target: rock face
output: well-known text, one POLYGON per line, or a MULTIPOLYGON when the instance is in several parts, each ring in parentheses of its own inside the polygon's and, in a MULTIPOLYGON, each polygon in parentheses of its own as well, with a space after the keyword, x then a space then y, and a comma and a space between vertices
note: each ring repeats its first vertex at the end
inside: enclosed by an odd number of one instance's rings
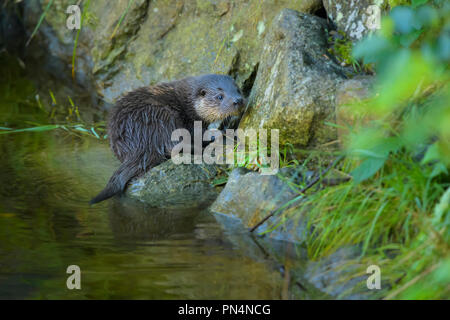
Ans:
POLYGON ((377 20, 381 11, 380 7, 384 1, 381 0, 323 0, 323 4, 330 20, 332 20, 336 25, 338 29, 344 31, 349 38, 354 41, 362 39, 362 37, 366 35, 372 30, 377 29, 377 20))
MULTIPOLYGON (((69 16, 66 12, 67 6, 74 4, 69 0, 61 0, 59 1, 53 1, 47 14, 39 27, 38 31, 33 38, 30 38, 32 33, 49 1, 24 1, 20 4, 23 8, 23 22, 26 32, 27 46, 25 50, 26 54, 26 62, 30 60, 30 64, 39 64, 42 69, 41 73, 45 72, 59 80, 52 88, 57 96, 60 90, 64 91, 64 89, 59 87, 63 84, 71 87, 80 86, 83 90, 83 94, 89 97, 89 102, 85 103, 77 100, 80 104, 80 111, 85 115, 92 113, 90 106, 97 104, 97 95, 91 71, 93 67, 93 63, 89 48, 92 43, 91 33, 87 29, 80 33, 75 58, 74 79, 77 81, 72 81, 72 58, 77 30, 69 30, 66 25, 66 20, 69 16)), ((64 95, 65 101, 68 95, 64 95)))
MULTIPOLYGON (((305 12, 312 12, 321 6, 321 0, 276 1, 272 0, 262 2, 255 0, 218 1, 212 0, 184 1, 175 0, 159 1, 138 0, 130 2, 126 0, 120 0, 112 2, 91 1, 89 8, 81 8, 86 13, 77 45, 75 74, 78 81, 85 84, 89 81, 106 103, 111 103, 119 96, 125 92, 140 86, 202 73, 229 73, 236 77, 239 84, 248 90, 251 86, 250 80, 256 69, 265 34, 269 28, 274 16, 283 8, 290 8, 305 12)), ((36 49, 42 48, 53 55, 52 59, 46 59, 45 63, 53 66, 52 70, 57 73, 70 75, 72 54, 77 31, 66 29, 66 8, 74 2, 67 0, 55 0, 49 10, 33 42, 36 49)), ((32 32, 49 1, 46 0, 24 2, 25 23, 28 33, 32 32)))
POLYGON ((287 142, 307 148, 336 139, 336 130, 324 124, 325 120, 334 122, 334 99, 337 86, 345 77, 344 69, 336 63, 327 52, 327 43, 326 30, 328 26, 326 20, 307 14, 288 9, 284 9, 273 21, 271 30, 266 39, 254 85, 249 98, 250 106, 239 124, 241 128, 256 128, 279 129, 280 139, 280 145, 287 142))
POLYGON ((131 198, 137 199, 153 207, 196 207, 209 204, 217 197, 218 191, 212 185, 212 179, 217 175, 217 167, 213 165, 179 164, 175 164, 169 160, 153 168, 141 177, 132 182, 127 188, 126 195, 131 198))

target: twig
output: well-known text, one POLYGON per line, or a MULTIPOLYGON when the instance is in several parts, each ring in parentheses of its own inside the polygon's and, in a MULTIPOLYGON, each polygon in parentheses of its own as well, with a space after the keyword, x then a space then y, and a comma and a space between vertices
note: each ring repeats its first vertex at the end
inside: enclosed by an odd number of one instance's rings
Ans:
MULTIPOLYGON (((294 282, 299 288, 301 290, 305 292, 308 292, 308 289, 298 280, 294 280, 294 282)), ((289 272, 284 265, 281 265, 280 268, 280 272, 283 277, 286 277, 289 272)))
MULTIPOLYGON (((284 277, 286 272, 286 268, 284 265, 280 264, 272 257, 270 253, 268 253, 255 237, 252 235, 250 235, 251 238, 264 255, 265 258, 269 259, 269 258, 273 260, 273 261, 277 266, 277 268, 280 272, 283 277, 284 277)), ((306 292, 308 292, 308 290, 298 279, 295 283, 300 289, 306 292)))
MULTIPOLYGON (((306 186, 301 190, 300 189, 299 193, 303 194, 312 187, 324 177, 329 171, 331 169, 339 162, 344 158, 340 156, 334 160, 327 168, 314 179, 306 186)), ((269 214, 260 221, 249 230, 251 233, 253 232, 275 214, 279 209, 276 209, 269 214)), ((291 199, 289 200, 291 200, 295 198, 295 197, 291 199)))

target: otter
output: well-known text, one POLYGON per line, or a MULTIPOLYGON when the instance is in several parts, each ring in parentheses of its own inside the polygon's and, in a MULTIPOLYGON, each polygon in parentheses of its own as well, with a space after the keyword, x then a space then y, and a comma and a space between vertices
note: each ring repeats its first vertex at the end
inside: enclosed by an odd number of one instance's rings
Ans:
POLYGON ((95 204, 116 195, 123 193, 128 183, 135 178, 168 159, 172 149, 176 143, 171 140, 171 135, 174 130, 184 128, 193 133, 194 121, 202 121, 202 128, 217 121, 226 119, 230 116, 239 114, 244 102, 242 92, 231 77, 226 75, 209 74, 160 83, 153 86, 142 87, 128 93, 118 100, 110 112, 107 128, 111 149, 121 163, 119 167, 113 174, 106 186, 98 195, 91 200, 89 204, 95 204))

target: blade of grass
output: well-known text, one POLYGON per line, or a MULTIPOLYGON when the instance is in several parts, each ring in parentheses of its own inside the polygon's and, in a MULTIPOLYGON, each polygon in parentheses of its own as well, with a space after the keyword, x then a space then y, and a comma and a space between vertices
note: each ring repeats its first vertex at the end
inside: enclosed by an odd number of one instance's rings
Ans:
POLYGON ((368 234, 364 242, 363 249, 361 255, 362 258, 365 254, 369 245, 375 226, 380 215, 383 211, 385 207, 387 204, 385 201, 379 208, 373 220, 368 234))
POLYGON ((128 12, 134 0, 129 0, 128 5, 126 9, 123 13, 116 26, 113 31, 112 36, 111 34, 110 41, 114 37, 119 27, 124 19, 124 18, 128 12))
POLYGON ((79 37, 81 30, 81 28, 85 19, 90 4, 90 0, 87 0, 85 6, 84 5, 82 16, 81 15, 80 27, 77 31, 76 37, 74 42, 74 46, 72 56, 72 78, 75 79, 75 65, 76 51, 79 37))
POLYGON ((91 127, 91 130, 93 134, 94 134, 96 138, 100 139, 99 135, 97 133, 94 128, 95 127, 91 127))
POLYGON ((43 21, 49 10, 53 2, 53 0, 50 0, 46 7, 44 11, 41 15, 38 22, 33 31, 25 46, 27 47, 29 44, 32 38, 34 37, 43 21))
POLYGON ((23 132, 31 132, 29 131, 35 132, 39 132, 51 130, 56 129, 60 127, 60 125, 46 125, 42 126, 27 128, 11 130, 0 131, 0 134, 5 134, 23 132))
POLYGON ((56 99, 52 91, 50 90, 49 89, 49 93, 51 97, 53 105, 56 105, 57 103, 56 99))

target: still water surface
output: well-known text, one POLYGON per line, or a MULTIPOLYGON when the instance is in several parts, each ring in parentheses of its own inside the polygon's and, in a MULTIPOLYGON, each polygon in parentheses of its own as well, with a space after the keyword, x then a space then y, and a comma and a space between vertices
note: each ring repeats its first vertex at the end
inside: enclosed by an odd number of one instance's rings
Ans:
POLYGON ((1 153, 0 224, 0 298, 43 298, 47 299, 94 298, 104 299, 113 298, 250 298, 254 299, 271 298, 280 298, 281 275, 263 261, 256 262, 231 245, 221 227, 210 213, 201 209, 179 210, 159 210, 146 207, 138 202, 116 199, 90 207, 87 202, 100 189, 115 165, 107 148, 95 141, 81 141, 60 133, 20 133, 0 136, 1 153), (65 285, 67 277, 66 267, 73 264, 80 266, 82 273, 82 290, 68 290, 65 285))

